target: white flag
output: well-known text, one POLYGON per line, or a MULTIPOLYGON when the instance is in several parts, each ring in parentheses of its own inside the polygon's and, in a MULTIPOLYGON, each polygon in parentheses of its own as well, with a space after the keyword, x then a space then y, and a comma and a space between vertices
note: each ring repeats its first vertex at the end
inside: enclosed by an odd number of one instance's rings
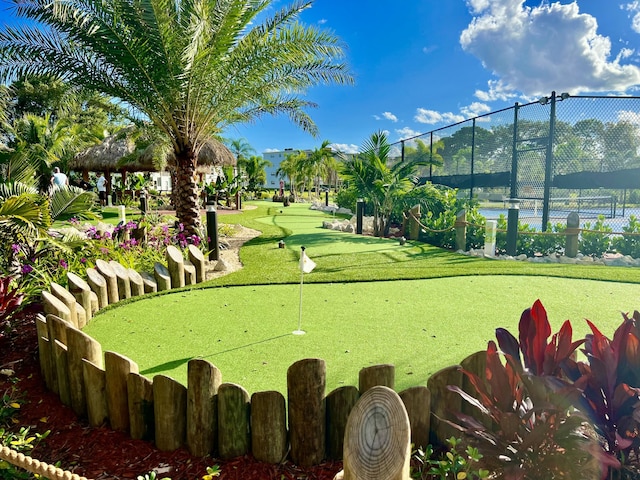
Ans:
POLYGON ((310 273, 316 266, 315 262, 312 261, 306 254, 304 250, 301 252, 300 263, 300 270, 304 273, 310 273))

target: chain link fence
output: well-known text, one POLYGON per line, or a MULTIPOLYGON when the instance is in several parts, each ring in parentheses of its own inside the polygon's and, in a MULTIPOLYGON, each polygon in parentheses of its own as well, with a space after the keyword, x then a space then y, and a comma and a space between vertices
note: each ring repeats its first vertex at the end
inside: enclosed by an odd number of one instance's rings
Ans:
POLYGON ((430 162, 420 173, 422 182, 446 185, 458 189, 460 196, 479 200, 482 212, 488 218, 496 218, 508 208, 509 199, 520 199, 520 221, 543 231, 551 224, 565 223, 569 213, 578 212, 582 227, 598 221, 618 232, 627 226, 632 215, 640 217, 640 97, 609 97, 556 95, 555 93, 538 101, 511 107, 441 128, 394 144, 396 150, 404 159, 421 158, 430 162))

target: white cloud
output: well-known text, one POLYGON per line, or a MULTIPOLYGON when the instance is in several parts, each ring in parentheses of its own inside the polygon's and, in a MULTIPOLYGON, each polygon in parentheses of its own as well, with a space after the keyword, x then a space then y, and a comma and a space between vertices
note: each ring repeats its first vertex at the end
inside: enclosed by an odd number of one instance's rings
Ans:
POLYGON ((516 90, 532 96, 547 94, 553 90, 572 93, 589 92, 624 91, 640 82, 640 68, 634 65, 622 65, 619 61, 625 58, 626 52, 611 61, 611 39, 597 33, 598 24, 596 18, 588 14, 580 13, 577 1, 567 4, 543 2, 534 7, 524 6, 524 0, 467 0, 467 4, 475 17, 460 36, 460 42, 464 50, 478 57, 486 68, 492 71, 499 79, 499 83, 490 84, 489 92, 476 91, 476 97, 483 101, 510 95, 516 90))
POLYGON ((621 8, 631 13, 630 17, 632 18, 632 28, 635 32, 640 33, 640 1, 635 1, 621 6, 621 8))
POLYGON ((455 114, 451 112, 447 112, 443 113, 432 110, 422 108, 418 108, 414 120, 420 123, 428 124, 445 123, 455 123, 460 122, 465 120, 465 117, 462 115, 455 114))
POLYGON ((640 113, 633 111, 628 111, 622 110, 617 112, 618 122, 626 122, 631 123, 636 125, 640 125, 640 113))
POLYGON ((378 116, 380 115, 375 115, 374 113, 373 118, 378 121, 383 119, 382 118, 382 117, 378 116))
POLYGON ((318 20, 318 24, 322 25, 326 24, 328 20, 323 18, 323 19, 318 20))
POLYGON ((266 148, 268 149, 265 149, 263 153, 268 153, 277 152, 281 151, 278 149, 270 148, 266 148))
POLYGON ((427 46, 423 47, 422 52, 425 54, 429 54, 435 51, 438 47, 434 45, 430 45, 432 46, 427 46))
POLYGON ((473 102, 472 104, 462 108, 461 111, 463 114, 469 118, 475 117, 491 112, 491 107, 484 103, 478 102, 473 102))
POLYGON ((393 122, 397 122, 398 120, 396 116, 393 113, 389 112, 383 112, 382 116, 386 119, 391 121, 393 122))
POLYGON ((510 87, 506 86, 502 80, 490 80, 488 83, 489 89, 488 91, 476 90, 474 96, 484 102, 489 102, 498 100, 505 101, 518 97, 518 94, 513 92, 510 87))
POLYGON ((354 154, 359 152, 359 148, 357 145, 351 144, 339 144, 335 143, 330 145, 330 146, 334 151, 338 151, 344 153, 350 154, 354 154))
POLYGON ((395 132, 398 136, 399 139, 405 139, 415 137, 425 132, 419 132, 408 127, 405 127, 401 129, 396 129, 395 132))

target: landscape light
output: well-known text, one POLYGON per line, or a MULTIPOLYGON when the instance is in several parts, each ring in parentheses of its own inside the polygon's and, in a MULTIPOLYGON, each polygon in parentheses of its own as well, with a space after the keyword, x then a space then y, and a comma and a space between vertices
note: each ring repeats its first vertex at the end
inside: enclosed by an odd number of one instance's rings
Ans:
POLYGON ((546 105, 548 103, 549 99, 548 97, 544 96, 540 98, 538 102, 542 105, 546 105))

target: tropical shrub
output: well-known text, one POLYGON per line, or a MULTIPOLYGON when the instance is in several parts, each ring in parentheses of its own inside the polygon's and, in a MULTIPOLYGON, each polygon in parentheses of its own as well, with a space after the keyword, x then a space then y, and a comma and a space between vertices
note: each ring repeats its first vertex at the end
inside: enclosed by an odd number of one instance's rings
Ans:
POLYGON ((412 454, 412 463, 411 478, 418 480, 445 480, 450 479, 454 480, 461 479, 469 480, 489 478, 489 471, 479 467, 478 462, 480 462, 483 456, 479 453, 478 449, 472 446, 468 446, 461 454, 460 451, 461 440, 454 437, 447 439, 449 449, 440 456, 436 456, 432 445, 428 445, 425 450, 419 449, 412 454))
POLYGON ((624 255, 629 255, 634 258, 640 258, 640 220, 635 216, 631 214, 628 224, 622 228, 624 234, 613 239, 613 246, 616 251, 624 255))
POLYGON ((13 286, 14 277, 8 276, 0 277, 0 327, 7 323, 15 313, 19 310, 24 298, 24 294, 18 289, 13 286))
POLYGON ((592 226, 591 222, 586 222, 580 237, 579 251, 585 255, 596 256, 600 256, 611 249, 611 243, 610 234, 613 230, 604 223, 605 217, 600 215, 592 226))

